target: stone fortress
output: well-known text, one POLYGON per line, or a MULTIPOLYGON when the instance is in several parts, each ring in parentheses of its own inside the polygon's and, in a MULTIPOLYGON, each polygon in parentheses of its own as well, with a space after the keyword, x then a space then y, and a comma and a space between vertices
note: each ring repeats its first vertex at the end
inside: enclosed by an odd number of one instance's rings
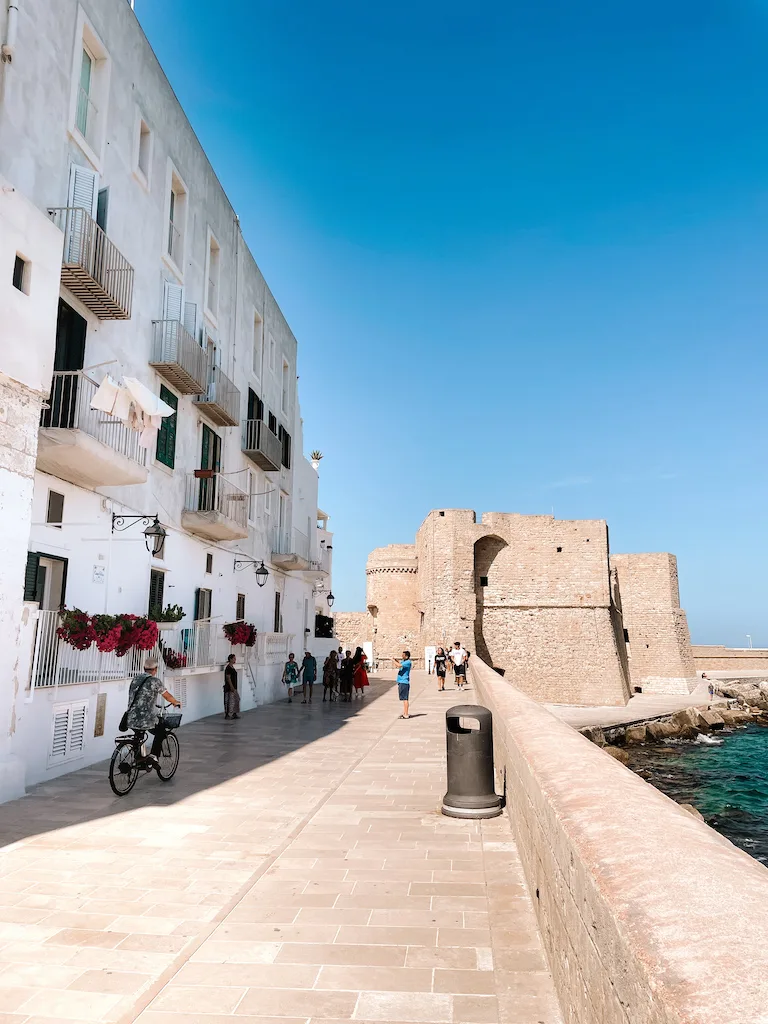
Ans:
POLYGON ((336 634, 344 647, 370 642, 377 663, 386 666, 405 649, 410 649, 417 664, 424 664, 425 649, 435 646, 447 647, 457 640, 527 694, 543 702, 589 705, 624 705, 634 692, 689 693, 697 681, 685 612, 680 608, 676 558, 669 553, 611 554, 605 520, 556 520, 553 516, 486 512, 478 523, 473 510, 433 510, 420 527, 414 544, 397 544, 375 549, 367 561, 367 613, 336 613, 336 634))

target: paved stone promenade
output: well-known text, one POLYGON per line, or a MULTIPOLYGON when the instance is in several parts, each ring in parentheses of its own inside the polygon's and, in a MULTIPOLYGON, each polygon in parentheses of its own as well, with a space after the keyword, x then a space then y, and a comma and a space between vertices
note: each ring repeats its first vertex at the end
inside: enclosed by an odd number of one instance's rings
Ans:
POLYGON ((214 1024, 226 1020, 259 1024, 359 1021, 558 1024, 560 1018, 506 818, 484 823, 451 821, 438 813, 444 781, 444 709, 458 700, 455 691, 437 695, 432 681, 416 673, 412 721, 398 721, 399 707, 391 682, 376 679, 362 704, 267 705, 233 722, 210 718, 181 729, 182 761, 177 779, 168 784, 145 776, 127 798, 112 797, 103 764, 37 787, 27 798, 0 808, 0 1024, 50 1024, 54 1021, 139 1021, 143 1024, 214 1024))

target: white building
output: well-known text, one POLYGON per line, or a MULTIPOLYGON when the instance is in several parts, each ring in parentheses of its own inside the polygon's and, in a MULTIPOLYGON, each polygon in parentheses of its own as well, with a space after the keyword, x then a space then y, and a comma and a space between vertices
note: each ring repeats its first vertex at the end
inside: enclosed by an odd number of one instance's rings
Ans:
MULTIPOLYGON (((161 638, 170 652, 165 681, 182 700, 189 720, 221 709, 221 665, 229 651, 221 625, 241 618, 256 625, 260 637, 241 675, 243 708, 278 697, 282 661, 314 636, 314 613, 328 609, 316 584, 329 591, 326 518, 317 519, 317 473, 305 458, 297 390, 297 343, 243 239, 238 220, 145 37, 128 0, 1 0, 0 173, 33 210, 12 239, 4 234, 0 259, 0 372, 38 397, 25 415, 37 447, 31 519, 25 514, 31 482, 22 465, 13 480, 14 502, 3 505, 2 637, 21 629, 15 703, 8 729, 13 750, 24 752, 27 785, 108 756, 126 700, 126 679, 141 656, 77 652, 54 637, 60 605, 95 612, 146 614, 151 606, 181 605, 185 617, 161 638), (105 375, 136 378, 175 410, 149 448, 141 448, 139 432, 89 405, 105 375), (30 327, 5 315, 24 301, 10 284, 18 254, 27 262, 32 290, 48 281, 53 253, 60 278, 30 327), (148 552, 142 529, 157 517, 168 536, 157 557, 148 552), (21 367, 8 356, 9 340, 20 339, 21 367), (265 583, 254 571, 263 562, 268 572, 265 583), (40 419, 40 398, 51 391, 40 419)), ((318 640, 318 656, 331 643, 318 640)))

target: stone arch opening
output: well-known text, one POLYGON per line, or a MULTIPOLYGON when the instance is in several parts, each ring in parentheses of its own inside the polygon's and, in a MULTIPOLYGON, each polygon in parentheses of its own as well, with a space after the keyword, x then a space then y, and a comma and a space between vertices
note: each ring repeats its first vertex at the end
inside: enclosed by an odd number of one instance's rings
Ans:
POLYGON ((495 535, 488 535, 478 540, 474 546, 474 584, 476 603, 475 630, 474 628, 476 654, 489 666, 494 664, 484 636, 484 624, 486 601, 493 601, 493 567, 498 556, 508 545, 504 539, 495 535))

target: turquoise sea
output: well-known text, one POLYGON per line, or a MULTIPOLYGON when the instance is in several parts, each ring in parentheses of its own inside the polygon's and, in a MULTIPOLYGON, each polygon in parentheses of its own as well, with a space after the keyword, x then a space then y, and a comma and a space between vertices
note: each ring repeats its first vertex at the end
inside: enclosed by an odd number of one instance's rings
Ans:
POLYGON ((630 749, 630 768, 678 803, 690 803, 698 809, 709 824, 739 847, 764 863, 768 863, 768 727, 750 725, 746 728, 715 734, 720 742, 715 745, 699 742, 677 742, 664 746, 647 746, 630 749))

